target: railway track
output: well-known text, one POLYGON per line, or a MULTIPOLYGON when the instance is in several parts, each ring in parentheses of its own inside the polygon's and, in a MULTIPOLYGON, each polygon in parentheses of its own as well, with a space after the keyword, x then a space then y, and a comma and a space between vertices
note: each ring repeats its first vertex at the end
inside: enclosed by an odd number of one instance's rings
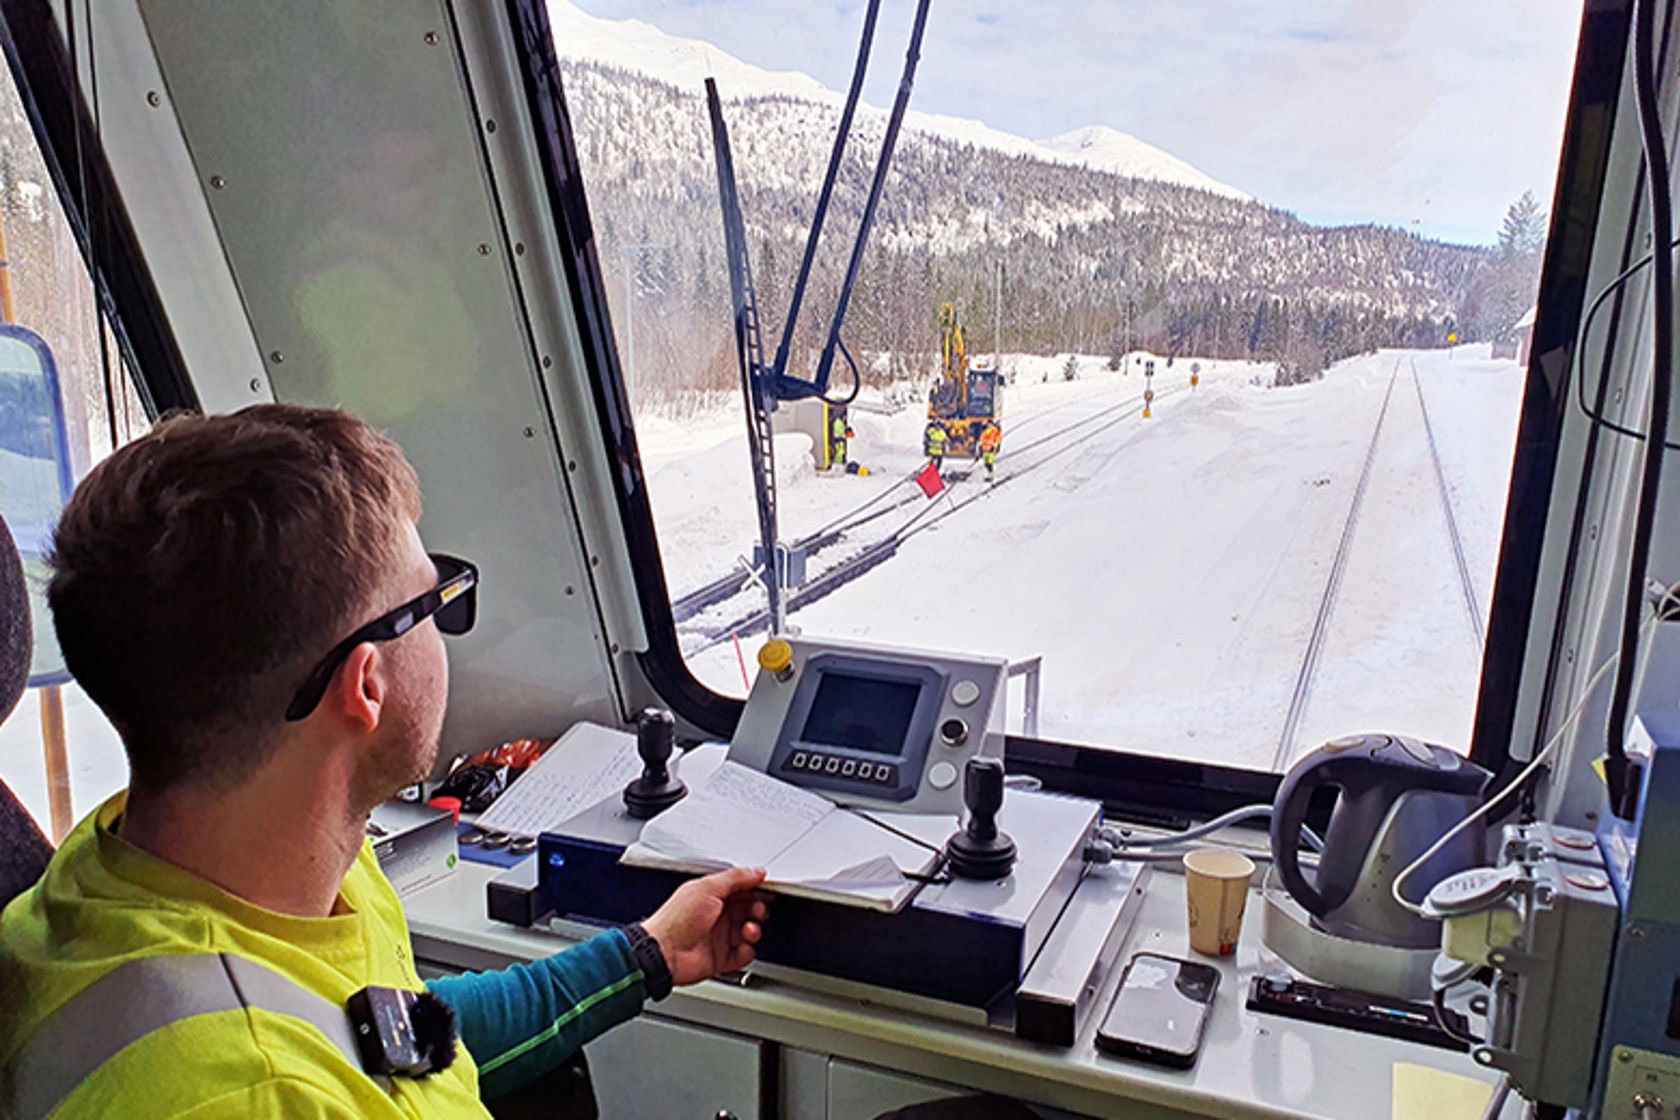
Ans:
POLYGON ((1365 498, 1380 439, 1388 415, 1401 360, 1396 358, 1377 419, 1367 446, 1360 475, 1344 521, 1331 569, 1320 597, 1311 633, 1304 651, 1274 757, 1272 769, 1282 771, 1292 762, 1295 740, 1301 720, 1305 713, 1337 600, 1365 498))
POLYGON ((1475 589, 1433 428, 1414 359, 1410 359, 1411 370, 1426 434, 1439 494, 1450 540, 1468 622, 1478 650, 1482 650, 1485 641, 1484 626, 1475 589))
MULTIPOLYGON (((920 492, 910 487, 920 467, 870 499, 836 517, 823 526, 790 542, 791 547, 804 549, 808 559, 847 539, 847 534, 922 500, 920 492)), ((680 625, 757 586, 758 572, 739 565, 734 570, 676 598, 672 605, 674 621, 680 625)), ((1138 405, 1143 400, 1141 391, 1026 442, 1005 444, 1008 461, 1012 463, 1020 456, 1138 405)), ((1010 429, 1012 433, 1065 408, 1076 407, 1077 401, 1050 406, 1024 417, 1010 429)), ((947 482, 967 480, 974 467, 948 468, 947 482)))
MULTIPOLYGON (((787 597, 788 613, 820 600, 889 560, 906 541, 1082 446, 1085 440, 1142 412, 1144 402, 1142 392, 1009 450, 1011 471, 986 487, 967 487, 968 473, 948 475, 947 495, 929 502, 886 536, 864 545, 858 552, 829 567, 787 597), (1022 464, 1020 456, 1043 449, 1044 453, 1022 464)), ((757 609, 722 626, 703 630, 704 641, 690 653, 703 651, 768 625, 768 610, 757 609)), ((1156 403, 1188 390, 1183 386, 1155 393, 1156 403)), ((912 493, 912 502, 920 496, 912 493)))
MULTIPOLYGON (((1347 512, 1329 574, 1318 603, 1311 634, 1305 648, 1274 755, 1273 770, 1285 770, 1293 760, 1297 735, 1311 698, 1312 690, 1335 612, 1353 544, 1399 376, 1402 361, 1397 357, 1366 450, 1359 478, 1347 512)), ((1475 589, 1427 405, 1414 359, 1407 359, 1429 452, 1435 489, 1440 500, 1457 579, 1471 634, 1480 653, 1485 639, 1475 589)))

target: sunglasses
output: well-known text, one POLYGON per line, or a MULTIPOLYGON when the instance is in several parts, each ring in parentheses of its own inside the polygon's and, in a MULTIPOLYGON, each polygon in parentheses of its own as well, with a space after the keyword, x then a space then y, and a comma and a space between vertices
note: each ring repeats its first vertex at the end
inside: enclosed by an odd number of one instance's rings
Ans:
POLYGON ((479 580, 478 568, 469 561, 440 554, 430 554, 440 582, 430 590, 361 627, 340 643, 313 669, 296 693, 285 714, 287 722, 295 722, 308 717, 318 705, 337 670, 357 646, 365 642, 394 641, 428 618, 434 618, 438 630, 447 635, 462 635, 472 630, 476 617, 476 590, 479 580))

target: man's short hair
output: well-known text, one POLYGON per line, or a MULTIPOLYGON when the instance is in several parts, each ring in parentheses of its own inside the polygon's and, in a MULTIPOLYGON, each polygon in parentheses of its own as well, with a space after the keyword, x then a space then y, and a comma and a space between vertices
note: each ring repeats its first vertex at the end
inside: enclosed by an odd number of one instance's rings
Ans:
POLYGON ((376 601, 400 570, 405 524, 420 519, 421 498, 415 472, 395 443, 346 413, 288 405, 256 405, 229 415, 171 417, 97 466, 75 491, 56 529, 48 597, 66 666, 124 739, 134 783, 154 792, 185 783, 231 784, 272 751, 291 695, 318 660, 369 616, 396 604, 376 601))

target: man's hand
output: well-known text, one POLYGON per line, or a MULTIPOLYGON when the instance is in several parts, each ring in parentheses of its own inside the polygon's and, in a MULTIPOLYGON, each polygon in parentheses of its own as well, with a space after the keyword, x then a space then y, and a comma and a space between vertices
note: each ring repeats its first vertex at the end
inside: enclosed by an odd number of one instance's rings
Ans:
POLYGON ((765 879, 765 870, 736 868, 684 883, 653 915, 640 924, 657 941, 677 986, 691 984, 746 967, 755 958, 752 946, 760 940, 767 909, 765 898, 755 890, 765 879))

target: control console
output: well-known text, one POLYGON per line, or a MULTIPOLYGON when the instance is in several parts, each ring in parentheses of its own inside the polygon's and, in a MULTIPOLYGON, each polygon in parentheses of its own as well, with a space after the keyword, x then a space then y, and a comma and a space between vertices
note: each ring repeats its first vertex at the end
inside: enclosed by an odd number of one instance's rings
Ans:
POLYGON ((919 813, 959 814, 963 809, 963 773, 970 758, 1002 756, 1001 719, 1007 667, 1005 660, 798 638, 770 640, 759 654, 760 668, 729 749, 730 759, 844 804, 919 813))

